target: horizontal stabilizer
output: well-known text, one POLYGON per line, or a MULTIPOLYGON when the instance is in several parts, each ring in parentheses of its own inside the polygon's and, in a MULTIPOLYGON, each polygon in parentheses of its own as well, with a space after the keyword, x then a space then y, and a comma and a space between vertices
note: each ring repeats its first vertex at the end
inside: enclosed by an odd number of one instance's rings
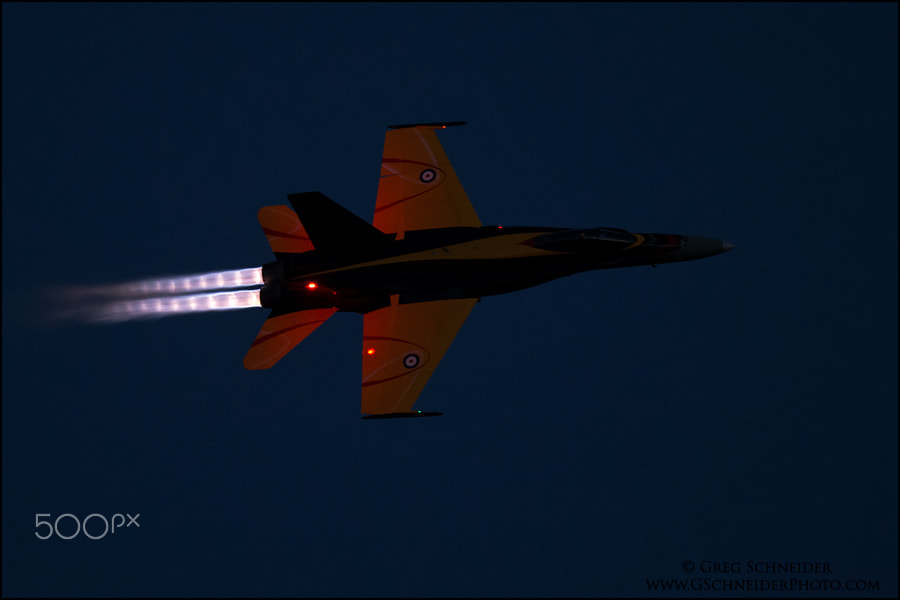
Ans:
POLYGON ((429 417, 436 416, 440 416, 444 413, 434 412, 412 411, 414 412, 400 412, 381 414, 374 414, 361 417, 364 419, 379 419, 402 418, 429 417))
POLYGON ((249 370, 269 369, 337 311, 337 307, 325 309, 314 309, 289 313, 271 317, 266 320, 251 346, 243 362, 244 367, 249 370))
POLYGON ((452 126, 459 126, 464 125, 468 122, 462 121, 452 121, 450 122, 417 123, 396 125, 388 125, 388 129, 400 129, 414 127, 446 128, 452 126))
POLYGON ((295 212, 286 206, 281 205, 277 206, 267 206, 260 209, 258 213, 258 220, 268 240, 273 251, 277 255, 283 253, 303 253, 313 250, 314 246, 295 212))
POLYGON ((348 255, 381 244, 392 241, 394 236, 383 232, 319 192, 304 192, 287 196, 315 248, 324 255, 348 255))

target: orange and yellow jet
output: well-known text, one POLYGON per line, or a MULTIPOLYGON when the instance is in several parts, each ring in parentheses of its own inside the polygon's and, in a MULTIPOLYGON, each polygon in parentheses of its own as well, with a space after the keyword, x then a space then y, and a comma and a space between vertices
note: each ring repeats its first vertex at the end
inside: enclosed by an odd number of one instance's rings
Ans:
POLYGON ((366 222, 317 191, 288 195, 291 206, 266 206, 257 215, 277 259, 262 268, 261 306, 272 310, 244 359, 246 369, 268 369, 336 312, 346 311, 364 314, 362 349, 362 412, 366 418, 433 416, 441 413, 413 411, 413 405, 475 304, 481 297, 515 291, 582 271, 686 261, 710 256, 730 250, 734 245, 706 237, 630 232, 615 228, 570 229, 547 227, 507 227, 482 225, 434 131, 464 122, 393 125, 386 135, 373 223, 366 222))

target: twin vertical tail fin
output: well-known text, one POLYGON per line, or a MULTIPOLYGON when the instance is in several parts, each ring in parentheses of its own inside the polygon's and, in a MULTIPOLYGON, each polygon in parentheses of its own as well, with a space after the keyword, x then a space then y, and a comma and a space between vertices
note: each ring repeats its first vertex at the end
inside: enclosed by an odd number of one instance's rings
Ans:
POLYGON ((354 254, 391 241, 396 236, 385 233, 319 192, 304 192, 288 196, 296 214, 302 222, 315 249, 325 256, 345 256, 354 254))
MULTIPOLYGON (((243 360, 244 367, 250 370, 258 370, 270 368, 334 313, 334 310, 309 310, 269 317, 264 323, 243 360)), ((283 254, 299 254, 313 250, 314 246, 295 212, 286 206, 265 206, 258 211, 257 217, 272 250, 277 257, 283 254)))
MULTIPOLYGON (((280 258, 285 254, 300 254, 315 250, 324 256, 346 256, 392 240, 395 236, 384 233, 319 192, 307 192, 288 196, 294 210, 286 206, 265 206, 258 213, 258 220, 276 257, 280 258)), ((269 369, 339 309, 333 308, 303 310, 299 305, 294 313, 279 310, 277 317, 273 311, 264 323, 244 359, 244 367, 251 370, 269 369)))
POLYGON ((319 192, 305 192, 288 195, 293 209, 286 206, 265 206, 258 213, 258 220, 276 256, 287 253, 304 253, 314 249, 327 256, 339 256, 349 254, 391 241, 395 236, 383 232, 319 192))

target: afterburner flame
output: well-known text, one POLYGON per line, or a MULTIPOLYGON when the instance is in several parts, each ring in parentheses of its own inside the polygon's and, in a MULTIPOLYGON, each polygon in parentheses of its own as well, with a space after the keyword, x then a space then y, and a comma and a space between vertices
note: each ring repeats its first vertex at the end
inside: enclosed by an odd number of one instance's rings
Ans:
POLYGON ((155 318, 187 313, 226 310, 260 307, 259 290, 242 290, 179 296, 167 296, 133 300, 109 302, 96 308, 91 320, 102 322, 118 322, 137 319, 155 318))
POLYGON ((119 322, 136 319, 156 318, 180 314, 260 307, 259 288, 263 285, 262 267, 142 280, 122 284, 74 287, 58 290, 54 297, 62 306, 57 316, 95 322, 119 322))
POLYGON ((92 290, 96 293, 124 297, 129 296, 134 297, 150 295, 174 295, 200 291, 210 291, 224 289, 244 288, 263 285, 261 266, 247 269, 234 270, 145 280, 113 286, 96 287, 92 290))

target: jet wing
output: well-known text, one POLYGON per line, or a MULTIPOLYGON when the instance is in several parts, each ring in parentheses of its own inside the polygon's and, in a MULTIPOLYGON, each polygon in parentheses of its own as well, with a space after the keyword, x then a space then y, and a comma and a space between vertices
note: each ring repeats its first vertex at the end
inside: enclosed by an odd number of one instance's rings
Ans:
POLYGON ((364 315, 362 387, 362 413, 373 415, 396 415, 409 414, 418 397, 474 305, 478 299, 453 299, 403 305, 395 304, 364 315))
POLYGON ((374 226, 385 233, 398 233, 399 240, 405 231, 458 226, 480 227, 481 223, 433 129, 445 127, 441 124, 397 126, 386 134, 380 179, 373 222, 374 226))

